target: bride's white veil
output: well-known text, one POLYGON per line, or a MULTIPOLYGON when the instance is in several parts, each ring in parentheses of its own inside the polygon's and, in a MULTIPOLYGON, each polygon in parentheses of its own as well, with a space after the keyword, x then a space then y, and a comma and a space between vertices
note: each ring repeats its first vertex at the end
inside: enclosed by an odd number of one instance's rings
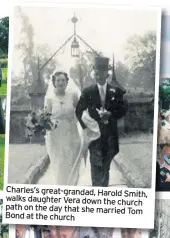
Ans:
POLYGON ((54 88, 51 78, 48 83, 47 92, 46 90, 45 99, 49 98, 47 99, 52 98, 53 98, 54 94, 54 88))

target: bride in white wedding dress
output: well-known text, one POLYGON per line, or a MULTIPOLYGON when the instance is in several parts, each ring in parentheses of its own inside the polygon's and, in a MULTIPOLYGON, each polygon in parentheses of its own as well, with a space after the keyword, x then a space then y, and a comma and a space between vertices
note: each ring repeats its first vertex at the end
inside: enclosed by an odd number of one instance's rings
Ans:
POLYGON ((81 141, 78 130, 77 125, 77 120, 75 114, 75 109, 78 101, 78 97, 77 93, 67 90, 67 86, 69 78, 66 73, 62 72, 56 72, 52 77, 52 82, 48 89, 45 97, 45 101, 44 105, 47 111, 52 114, 52 119, 59 121, 56 130, 48 131, 46 135, 46 144, 47 152, 49 156, 52 168, 54 172, 55 181, 55 185, 77 185, 79 174, 79 163, 73 177, 70 182, 67 184, 67 179, 70 174, 81 147, 81 141))

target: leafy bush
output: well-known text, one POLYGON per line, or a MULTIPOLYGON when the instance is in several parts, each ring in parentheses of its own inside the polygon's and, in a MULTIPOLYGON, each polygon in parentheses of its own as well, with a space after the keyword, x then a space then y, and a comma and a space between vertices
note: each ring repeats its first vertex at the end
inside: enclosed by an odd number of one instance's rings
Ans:
POLYGON ((0 53, 0 59, 7 59, 8 58, 8 54, 2 53, 0 53))
POLYGON ((0 60, 1 68, 8 68, 8 59, 7 58, 3 59, 1 58, 0 60))
POLYGON ((5 81, 7 80, 7 68, 2 68, 2 80, 5 81))

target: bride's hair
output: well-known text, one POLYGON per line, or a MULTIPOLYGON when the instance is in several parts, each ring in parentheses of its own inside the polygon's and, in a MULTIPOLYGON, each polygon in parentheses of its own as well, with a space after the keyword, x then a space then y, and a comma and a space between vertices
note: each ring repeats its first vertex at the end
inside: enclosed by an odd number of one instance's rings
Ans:
POLYGON ((56 77, 60 75, 64 75, 66 79, 67 83, 69 80, 69 78, 67 73, 60 71, 55 72, 52 76, 52 81, 54 88, 55 86, 55 81, 56 77))

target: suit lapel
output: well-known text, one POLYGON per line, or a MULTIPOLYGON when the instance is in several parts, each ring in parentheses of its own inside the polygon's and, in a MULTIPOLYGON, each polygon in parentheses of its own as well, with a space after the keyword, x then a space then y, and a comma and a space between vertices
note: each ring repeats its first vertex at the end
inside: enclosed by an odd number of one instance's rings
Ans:
POLYGON ((110 86, 107 82, 106 94, 105 103, 105 107, 107 110, 107 106, 110 99, 109 100, 110 96, 109 98, 110 91, 109 93, 110 87, 110 86))
MULTIPOLYGON (((102 104, 100 95, 99 90, 97 84, 96 84, 94 88, 95 93, 94 91, 96 105, 100 108, 101 108, 102 104)), ((105 107, 107 110, 107 106, 109 101, 109 93, 110 87, 108 83, 107 84, 106 90, 105 103, 105 107)))
POLYGON ((97 84, 96 84, 94 89, 95 93, 94 91, 95 102, 98 108, 100 108, 102 104, 101 105, 101 100, 99 90, 97 84))

